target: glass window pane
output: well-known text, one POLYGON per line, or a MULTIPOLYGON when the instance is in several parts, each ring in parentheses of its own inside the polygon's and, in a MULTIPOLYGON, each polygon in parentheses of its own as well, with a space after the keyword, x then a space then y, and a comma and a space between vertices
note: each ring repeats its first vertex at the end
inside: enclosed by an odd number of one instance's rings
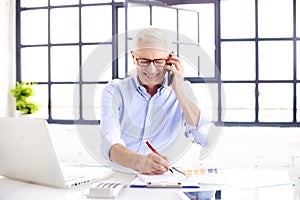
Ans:
POLYGON ((82 73, 83 81, 107 81, 112 79, 112 49, 111 45, 98 45, 96 49, 91 52, 91 49, 87 49, 86 50, 87 46, 83 46, 83 51, 84 57, 86 57, 82 66, 82 73))
POLYGON ((89 84, 91 85, 84 84, 82 88, 83 96, 82 94, 83 110, 83 119, 88 120, 100 120, 101 118, 101 97, 103 89, 106 85, 107 84, 89 84))
POLYGON ((221 38, 253 38, 255 35, 255 1, 253 0, 231 0, 229 1, 221 1, 221 38))
POLYGON ((42 10, 34 10, 22 11, 21 14, 21 43, 24 44, 47 44, 48 40, 48 10, 44 9, 40 9, 42 10))
POLYGON ((218 90, 218 86, 217 84, 197 83, 193 83, 192 86, 194 93, 197 99, 198 106, 199 106, 202 112, 204 112, 207 117, 212 117, 210 118, 214 121, 217 121, 218 113, 217 115, 218 107, 218 96, 217 94, 218 90))
POLYGON ((125 32, 125 9, 123 8, 119 8, 118 11, 118 20, 117 18, 118 22, 118 30, 120 34, 121 32, 121 34, 125 32))
POLYGON ((78 42, 79 40, 79 15, 78 8, 54 8, 56 9, 51 9, 51 27, 50 29, 51 43, 67 43, 78 42))
POLYGON ((253 42, 223 42, 221 48, 222 49, 221 54, 221 76, 222 80, 254 80, 255 78, 255 43, 253 42))
MULTIPOLYGON (((184 76, 187 77, 197 77, 201 75, 197 73, 200 71, 198 69, 198 63, 193 63, 192 61, 188 60, 184 59, 186 58, 181 57, 182 65, 184 68, 184 76)), ((197 59, 196 57, 195 59, 197 59)))
POLYGON ((199 51, 195 50, 192 49, 197 46, 184 45, 180 45, 180 49, 179 56, 181 58, 183 67, 184 67, 184 76, 187 77, 195 77, 200 76, 199 61, 199 56, 200 56, 197 52, 199 51), (191 52, 190 54, 188 53, 191 52))
POLYGON ((278 0, 259 0, 258 3, 258 25, 259 37, 291 37, 293 34, 293 0, 284 0, 286 1, 278 0))
POLYGON ((292 84, 284 83, 262 83, 260 84, 259 85, 259 121, 262 122, 291 122, 293 119, 293 86, 292 84))
POLYGON ((198 16, 196 12, 181 10, 179 10, 178 15, 178 22, 179 26, 178 28, 180 33, 179 37, 179 41, 182 42, 191 42, 189 41, 185 41, 185 38, 186 36, 189 40, 196 42, 198 42, 198 16), (181 37, 182 35, 185 36, 185 37, 181 37))
POLYGON ((111 6, 90 6, 86 7, 82 7, 82 41, 85 42, 94 42, 107 41, 111 41, 112 33, 112 14, 111 12, 112 10, 111 6))
POLYGON ((156 27, 171 30, 176 31, 177 26, 176 19, 176 10, 174 9, 165 8, 161 7, 153 7, 152 10, 152 25, 156 27), (165 17, 162 17, 163 16, 165 17))
POLYGON ((30 97, 30 101, 31 101, 39 105, 39 110, 35 113, 33 114, 34 118, 48 118, 48 85, 43 85, 37 84, 39 85, 34 85, 33 87, 35 91, 35 95, 32 97, 30 97))
POLYGON ((125 66, 126 59, 125 61, 125 56, 124 54, 120 56, 119 55, 118 62, 118 72, 119 78, 125 78, 128 74, 132 74, 136 71, 136 67, 133 62, 133 59, 130 53, 128 53, 127 56, 128 66, 127 64, 128 69, 127 69, 128 71, 126 75, 125 66))
POLYGON ((255 84, 241 83, 235 84, 237 83, 225 83, 224 85, 223 83, 224 94, 221 96, 225 97, 223 100, 223 105, 225 105, 222 111, 222 115, 225 120, 224 121, 248 122, 252 122, 255 121, 255 84))
MULTIPOLYGON (((214 19, 215 21, 214 14, 214 4, 184 4, 177 7, 198 11, 199 15, 199 23, 200 44, 200 48, 204 50, 205 52, 211 59, 213 62, 215 59, 215 34, 214 19)), ((210 75, 204 75, 207 77, 213 77, 214 75, 214 69, 210 75)), ((197 24, 194 25, 197 26, 197 24)))
POLYGON ((69 5, 78 4, 79 2, 79 0, 50 0, 50 5, 54 6, 65 5, 69 5))
POLYGON ((21 7, 28 7, 26 8, 33 7, 37 7, 48 6, 48 0, 37 0, 39 1, 33 0, 23 0, 19 1, 21 2, 21 7))
POLYGON ((21 48, 21 75, 22 81, 33 82, 41 82, 48 81, 48 48, 46 47, 29 47, 25 48, 21 48))
POLYGON ((259 79, 264 80, 292 80, 293 78, 293 43, 290 41, 263 41, 259 43, 259 79))
POLYGON ((133 4, 128 5, 133 7, 128 7, 128 11, 127 12, 128 16, 127 21, 128 19, 128 30, 132 30, 137 29, 148 27, 150 24, 150 10, 148 6, 144 6, 133 4))
POLYGON ((73 120, 74 119, 78 119, 79 114, 78 109, 78 95, 74 95, 79 93, 74 91, 79 89, 77 88, 79 87, 75 87, 75 85, 71 85, 53 84, 51 88, 51 100, 52 118, 55 119, 69 119, 73 120))
POLYGON ((198 12, 199 10, 200 20, 200 45, 208 55, 211 59, 213 62, 215 59, 215 28, 214 24, 215 20, 214 13, 214 5, 212 4, 197 4, 199 7, 198 12))
POLYGON ((184 60, 183 66, 185 70, 184 72, 184 76, 187 77, 193 77, 191 76, 198 77, 207 77, 205 78, 214 77, 215 75, 215 64, 213 60, 209 56, 200 46, 192 45, 180 45, 179 50, 180 50, 179 55, 183 62, 184 60))
POLYGON ((51 47, 51 81, 63 81, 61 82, 75 81, 79 80, 79 47, 77 46, 53 46, 55 47, 51 47))
POLYGON ((84 63, 86 59, 89 59, 87 58, 91 55, 89 54, 92 54, 94 50, 95 51, 98 46, 99 45, 83 45, 82 48, 82 62, 84 63))

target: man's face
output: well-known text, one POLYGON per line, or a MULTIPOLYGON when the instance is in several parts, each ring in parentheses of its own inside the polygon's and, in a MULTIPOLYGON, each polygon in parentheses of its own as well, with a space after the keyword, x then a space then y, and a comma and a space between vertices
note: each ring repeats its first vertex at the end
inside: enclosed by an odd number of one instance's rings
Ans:
POLYGON ((163 81, 165 76, 166 71, 164 67, 168 58, 169 54, 170 53, 165 50, 158 49, 152 48, 147 48, 143 49, 139 49, 133 52, 132 53, 134 60, 134 62, 137 68, 137 73, 140 80, 143 85, 146 85, 150 87, 157 85, 162 84, 163 81))

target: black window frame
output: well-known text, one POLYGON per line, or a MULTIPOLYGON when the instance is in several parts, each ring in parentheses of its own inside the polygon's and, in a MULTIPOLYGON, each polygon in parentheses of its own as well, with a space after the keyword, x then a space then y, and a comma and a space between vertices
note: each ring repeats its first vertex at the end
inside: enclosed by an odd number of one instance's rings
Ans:
MULTIPOLYGON (((215 77, 211 78, 191 77, 185 77, 192 83, 215 83, 218 87, 218 109, 218 113, 217 120, 214 122, 219 126, 261 126, 284 127, 300 127, 300 119, 297 119, 297 84, 299 85, 300 81, 297 77, 297 42, 300 42, 300 38, 297 37, 296 28, 296 0, 293 0, 293 36, 289 38, 260 38, 258 35, 258 0, 255 0, 255 38, 230 38, 232 39, 221 38, 221 5, 220 0, 204 1, 204 3, 214 3, 215 29, 215 58, 216 70, 215 77), (258 75, 259 71, 258 52, 258 43, 261 41, 293 41, 293 80, 260 80, 258 75), (259 121, 259 83, 289 83, 293 84, 293 120, 290 122, 263 122, 259 121), (222 67, 221 46, 223 43, 230 42, 243 42, 245 41, 251 41, 255 42, 255 64, 255 80, 247 80, 243 81, 235 80, 221 80, 222 67), (247 83, 251 83, 255 84, 255 120, 252 122, 226 121, 222 120, 222 103, 225 99, 222 99, 222 85, 227 83, 234 83, 238 84, 247 83)), ((90 4, 81 4, 81 1, 79 0, 79 4, 73 5, 50 6, 50 0, 48 2, 48 6, 43 7, 21 8, 21 0, 16 0, 16 80, 22 82, 20 53, 22 48, 33 46, 46 46, 50 49, 51 46, 58 46, 62 44, 51 44, 49 39, 50 31, 50 10, 53 8, 79 7, 79 12, 81 12, 81 8, 85 6, 108 5, 112 6, 112 35, 118 35, 118 8, 125 8, 125 14, 128 3, 142 3, 139 1, 130 0, 123 2, 96 3, 90 4), (21 12, 27 10, 33 10, 36 9, 48 9, 48 45, 21 45, 21 12)), ((51 85, 56 84, 74 84, 75 82, 51 82, 50 63, 48 66, 49 75, 47 82, 40 82, 37 84, 47 85, 49 93, 48 106, 48 123, 69 124, 99 124, 101 120, 83 120, 83 111, 82 98, 80 98, 80 116, 79 120, 67 120, 53 119, 51 113, 51 85)), ((114 36, 111 43, 104 42, 94 43, 88 43, 93 45, 110 44, 112 47, 112 55, 113 59, 112 64, 112 78, 119 78, 118 65, 117 57, 118 53, 118 40, 114 36)), ((82 97, 82 84, 106 84, 108 81, 90 82, 84 83, 81 78, 78 83, 81 97, 82 97)), ((150 9, 150 15, 152 6, 172 6, 172 4, 161 3, 157 4, 152 2, 143 1, 143 5, 147 3, 150 9)), ((87 44, 81 41, 81 24, 79 24, 79 43, 76 43, 81 49, 82 45, 87 44)), ((127 14, 125 17, 125 27, 127 22, 127 14)), ((81 16, 79 13, 79 23, 81 20, 81 16)), ((80 65, 82 64, 81 55, 80 57, 80 65)), ((50 55, 47 60, 50 62, 50 55)), ((178 14, 177 16, 177 24, 178 22, 178 14)), ((152 20, 152 15, 149 19, 152 20)))

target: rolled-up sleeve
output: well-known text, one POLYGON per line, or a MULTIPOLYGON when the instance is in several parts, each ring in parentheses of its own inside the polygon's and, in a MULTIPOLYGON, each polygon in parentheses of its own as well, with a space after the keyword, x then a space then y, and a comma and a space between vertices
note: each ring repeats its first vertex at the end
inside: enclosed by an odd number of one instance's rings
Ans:
POLYGON ((198 126, 196 127, 189 124, 186 124, 186 133, 185 131, 186 136, 190 135, 191 133, 193 136, 195 141, 202 146, 205 147, 207 146, 206 139, 208 133, 211 125, 212 125, 213 122, 207 116, 204 112, 201 112, 200 117, 198 122, 198 126))

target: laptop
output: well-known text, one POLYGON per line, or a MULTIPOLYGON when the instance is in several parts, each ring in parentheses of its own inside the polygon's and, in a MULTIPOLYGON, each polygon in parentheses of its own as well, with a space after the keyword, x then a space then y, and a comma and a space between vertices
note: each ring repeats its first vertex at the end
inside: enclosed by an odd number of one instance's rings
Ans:
POLYGON ((114 171, 108 167, 97 165, 98 166, 88 165, 64 165, 60 163, 56 154, 51 138, 47 121, 44 119, 37 119, 22 117, 18 118, 2 117, 0 120, 0 175, 13 179, 38 184, 61 188, 68 188, 78 186, 87 183, 95 182, 113 175, 114 171))

